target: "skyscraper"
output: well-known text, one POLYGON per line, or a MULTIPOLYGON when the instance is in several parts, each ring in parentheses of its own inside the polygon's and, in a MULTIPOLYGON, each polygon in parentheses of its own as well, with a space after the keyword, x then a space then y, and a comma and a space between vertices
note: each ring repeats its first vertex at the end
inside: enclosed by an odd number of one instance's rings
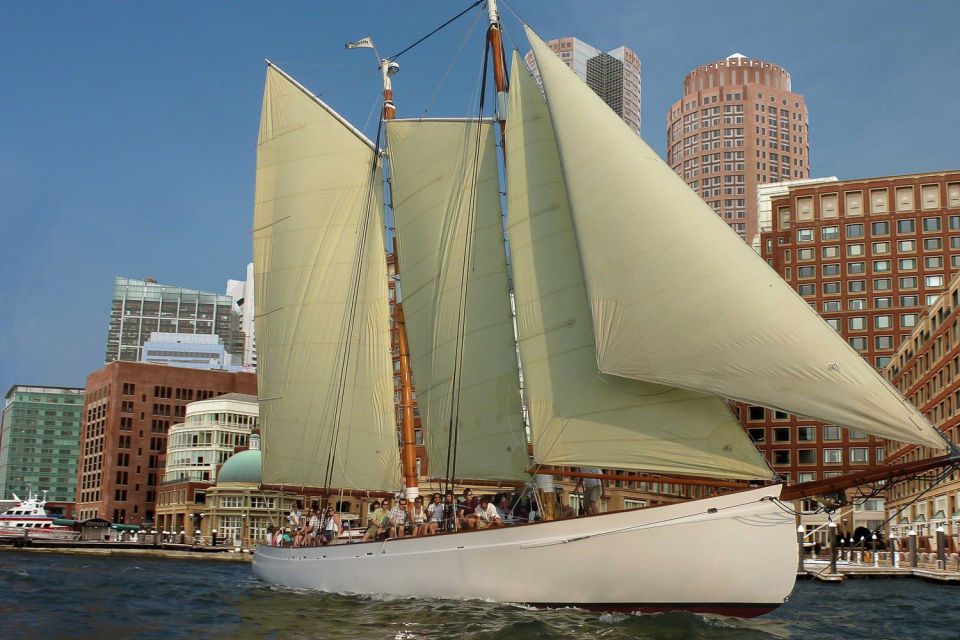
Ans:
POLYGON ((47 500, 57 502, 70 502, 74 500, 77 475, 78 442, 81 426, 83 389, 57 387, 14 385, 6 395, 0 425, 0 496, 8 499, 13 492, 25 499, 29 487, 34 492, 48 491, 47 500))
POLYGON ((227 281, 226 294, 233 299, 239 310, 241 317, 241 329, 243 333, 243 365, 252 371, 256 371, 256 365, 257 361, 256 352, 255 322, 254 271, 253 263, 249 263, 246 268, 246 280, 241 281, 231 279, 227 281))
POLYGON ((243 357, 244 337, 241 328, 241 317, 230 296, 158 284, 154 279, 139 280, 116 277, 109 323, 105 364, 118 360, 134 362, 141 361, 143 343, 147 341, 153 332, 219 335, 227 351, 239 359, 243 357))
MULTIPOLYGON (((574 37, 564 37, 546 42, 568 66, 582 79, 638 134, 640 133, 641 71, 641 61, 636 53, 623 45, 606 53, 574 37)), ((539 84, 539 73, 532 50, 525 55, 525 61, 539 84)))
POLYGON ((757 184, 809 177, 809 119, 803 96, 792 91, 790 74, 779 65, 734 53, 727 58, 701 66, 686 75, 683 85, 683 98, 671 106, 667 120, 667 159, 672 168, 746 241, 753 242, 758 232, 757 209, 757 184))

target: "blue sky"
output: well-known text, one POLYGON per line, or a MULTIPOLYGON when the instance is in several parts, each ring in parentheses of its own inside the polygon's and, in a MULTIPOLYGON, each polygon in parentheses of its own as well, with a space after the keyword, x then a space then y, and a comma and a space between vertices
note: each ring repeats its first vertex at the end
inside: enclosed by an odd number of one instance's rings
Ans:
MULTIPOLYGON (((241 278, 251 257, 250 233, 256 137, 266 57, 273 60, 371 134, 379 81, 370 51, 344 51, 343 42, 372 35, 383 55, 395 53, 467 5, 469 1, 337 2, 0 2, 0 230, 0 392, 15 383, 82 386, 86 375, 102 366, 113 276, 152 276, 164 283, 222 292, 227 278, 241 278)), ((804 94, 811 116, 811 165, 813 174, 851 178, 959 168, 960 164, 960 2, 658 2, 514 1, 509 5, 545 38, 574 35, 604 50, 627 44, 642 57, 642 135, 662 153, 667 107, 680 96, 682 77, 695 66, 738 52, 780 63, 792 74, 794 90, 804 94)), ((472 113, 482 48, 483 16, 468 30, 479 8, 402 58, 395 89, 400 116, 472 113)), ((503 7, 508 46, 523 46, 520 23, 503 7)))

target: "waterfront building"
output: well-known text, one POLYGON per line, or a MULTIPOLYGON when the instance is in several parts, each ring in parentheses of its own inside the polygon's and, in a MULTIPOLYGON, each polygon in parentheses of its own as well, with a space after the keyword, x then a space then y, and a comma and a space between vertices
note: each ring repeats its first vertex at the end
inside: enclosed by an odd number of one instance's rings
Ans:
POLYGON ((216 335, 153 332, 147 341, 143 343, 141 361, 145 363, 200 369, 220 370, 236 372, 249 369, 240 363, 240 358, 234 356, 228 352, 220 337, 216 335))
POLYGON ((216 335, 221 338, 227 351, 239 358, 243 358, 244 338, 241 328, 241 316, 230 296, 159 284, 151 278, 140 280, 116 277, 108 329, 105 363, 116 361, 140 362, 142 358, 142 346, 154 332, 168 333, 216 335))
POLYGON ((256 371, 257 358, 256 354, 254 268, 252 261, 246 268, 246 280, 241 281, 231 279, 227 281, 226 294, 232 298, 239 311, 241 318, 240 328, 243 333, 243 349, 242 364, 250 371, 256 371))
POLYGON ((31 490, 38 494, 47 491, 47 502, 68 503, 61 512, 69 511, 75 498, 77 475, 78 442, 81 426, 83 389, 65 387, 14 385, 7 392, 0 422, 0 499, 10 498, 12 492, 25 499, 31 490))
MULTIPOLYGON (((790 187, 788 194, 771 197, 772 229, 761 234, 761 256, 859 353, 880 370, 889 365, 899 345, 910 338, 926 308, 942 294, 951 274, 960 269, 960 171, 814 183, 790 187)), ((860 432, 801 418, 777 410, 738 403, 734 406, 748 433, 776 470, 789 482, 804 482, 863 469, 882 463, 888 455, 883 441, 860 432)), ((882 499, 869 501, 867 511, 852 512, 850 517, 865 526, 877 526, 884 520, 882 499)))
POLYGON ((182 423, 174 424, 168 432, 164 471, 157 494, 156 519, 158 530, 175 532, 184 531, 192 537, 200 514, 206 510, 206 490, 217 481, 217 468, 238 451, 248 447, 251 434, 257 428, 259 410, 256 396, 237 393, 229 393, 208 399, 189 403, 186 408, 186 417, 182 423))
POLYGON ((758 232, 757 187, 765 183, 809 177, 809 118, 803 95, 793 92, 790 74, 778 64, 737 54, 700 66, 684 77, 682 98, 671 106, 667 118, 667 162, 744 240, 751 242, 758 232))
MULTIPOLYGON (((960 443, 960 275, 954 274, 949 286, 935 302, 922 312, 911 333, 901 343, 884 372, 891 383, 955 444, 960 443)), ((937 527, 942 526, 955 542, 960 542, 960 482, 960 473, 954 472, 937 485, 930 481, 936 472, 928 472, 923 479, 914 479, 893 485, 886 492, 886 518, 891 519, 886 530, 896 537, 905 537, 910 529, 915 530, 921 538, 928 538, 935 545, 937 527)), ((887 440, 886 447, 887 463, 894 464, 923 459, 944 453, 925 447, 887 440)), ((960 218, 960 181, 947 186, 953 193, 953 207, 960 218)), ((960 224, 954 231, 960 239, 960 224)))
MULTIPOLYGON (((605 52, 574 37, 565 37, 548 41, 547 45, 599 96, 639 135, 641 122, 641 62, 639 56, 632 50, 624 46, 605 52)), ((540 85, 539 69, 532 51, 528 51, 524 58, 536 81, 540 85)))
POLYGON ((112 362, 87 377, 84 397, 76 498, 78 519, 100 517, 118 523, 138 524, 153 523, 157 490, 163 473, 168 433, 172 424, 185 419, 187 403, 231 393, 256 394, 256 375, 247 372, 235 373, 128 362, 112 362))
POLYGON ((772 199, 789 195, 791 189, 798 187, 839 181, 835 175, 830 177, 786 180, 778 182, 765 183, 757 185, 757 207, 758 231, 751 241, 751 245, 757 253, 761 254, 761 245, 760 234, 772 231, 772 199))

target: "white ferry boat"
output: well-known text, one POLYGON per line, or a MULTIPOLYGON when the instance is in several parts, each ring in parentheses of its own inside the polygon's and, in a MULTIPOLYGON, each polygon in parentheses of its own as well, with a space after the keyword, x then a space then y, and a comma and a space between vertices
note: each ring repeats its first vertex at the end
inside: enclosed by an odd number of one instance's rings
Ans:
POLYGON ((80 533, 76 531, 65 521, 54 515, 47 514, 45 508, 46 500, 45 493, 42 499, 31 492, 26 500, 21 500, 16 494, 12 494, 18 504, 0 514, 0 540, 21 539, 63 541, 74 541, 80 537, 80 533))

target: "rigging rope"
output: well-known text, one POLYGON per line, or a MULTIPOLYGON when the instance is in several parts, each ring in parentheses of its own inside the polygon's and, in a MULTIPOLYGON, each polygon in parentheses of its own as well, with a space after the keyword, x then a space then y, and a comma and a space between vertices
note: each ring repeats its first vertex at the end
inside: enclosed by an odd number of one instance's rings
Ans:
POLYGON ((474 160, 471 179, 469 183, 470 195, 468 202, 467 223, 464 239, 464 246, 455 340, 454 368, 451 383, 451 411, 449 424, 445 491, 454 484, 459 440, 459 406, 462 382, 463 353, 465 338, 466 313, 470 266, 472 262, 476 213, 477 185, 479 176, 482 138, 482 119, 485 105, 486 85, 490 44, 488 39, 485 45, 479 92, 479 104, 474 145, 474 160))
POLYGON ((417 46, 435 34, 451 24, 474 8, 486 1, 484 0, 476 0, 475 2, 453 17, 399 52, 387 58, 391 60, 395 60, 405 53, 417 46))

